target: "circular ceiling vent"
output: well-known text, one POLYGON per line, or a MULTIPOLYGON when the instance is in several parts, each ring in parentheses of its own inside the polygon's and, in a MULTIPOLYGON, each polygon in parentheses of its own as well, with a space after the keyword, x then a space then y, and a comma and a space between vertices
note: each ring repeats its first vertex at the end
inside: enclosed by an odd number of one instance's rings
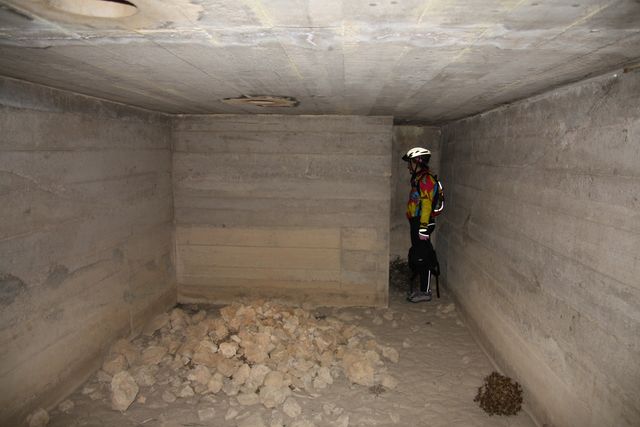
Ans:
POLYGON ((299 103, 299 101, 292 97, 262 95, 261 95, 257 95, 253 96, 244 96, 232 98, 225 98, 220 101, 230 105, 243 106, 274 107, 296 107, 299 103))
POLYGON ((105 18, 121 18, 130 16, 135 14, 138 10, 135 4, 125 0, 49 0, 48 2, 51 7, 72 14, 90 17, 105 18))

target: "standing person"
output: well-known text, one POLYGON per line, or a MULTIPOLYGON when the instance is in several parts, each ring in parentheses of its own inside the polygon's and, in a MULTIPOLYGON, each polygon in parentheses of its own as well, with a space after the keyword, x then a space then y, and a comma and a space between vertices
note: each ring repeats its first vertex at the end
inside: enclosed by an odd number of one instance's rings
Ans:
POLYGON ((428 164, 432 153, 427 149, 420 147, 413 147, 401 158, 408 163, 408 168, 411 175, 411 189, 406 213, 410 226, 411 248, 409 252, 409 261, 411 269, 420 275, 420 290, 414 293, 412 285, 407 299, 412 302, 431 301, 430 281, 432 271, 438 268, 436 255, 429 237, 435 228, 435 217, 441 213, 444 207, 444 196, 441 185, 437 177, 431 174, 428 164))

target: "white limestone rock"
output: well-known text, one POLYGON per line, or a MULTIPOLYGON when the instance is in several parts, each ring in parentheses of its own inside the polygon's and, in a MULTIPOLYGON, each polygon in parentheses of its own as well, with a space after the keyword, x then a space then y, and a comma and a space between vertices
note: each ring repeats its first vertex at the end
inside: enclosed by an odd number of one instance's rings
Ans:
POLYGON ((50 419, 48 413, 45 409, 39 408, 27 417, 27 422, 29 427, 44 427, 48 424, 50 419))
POLYGON ((180 391, 178 395, 179 397, 184 398, 193 397, 195 394, 194 390, 189 385, 185 385, 180 391))
POLYGON ((214 408, 212 407, 208 407, 206 408, 200 409, 197 411, 199 420, 202 422, 206 422, 214 420, 216 416, 216 412, 214 408))
POLYGON ((59 404, 58 408, 61 412, 68 413, 72 411, 75 406, 74 402, 68 399, 66 400, 65 400, 59 404))
POLYGON ((224 384, 224 377, 219 373, 215 373, 211 378, 207 384, 207 388, 210 393, 217 394, 221 390, 224 384))
POLYGON ((143 351, 140 360, 142 364, 149 365, 155 365, 159 364, 163 357, 168 353, 167 348, 160 346, 150 346, 143 351))
POLYGON ((239 347, 237 343, 235 342, 224 342, 219 345, 219 351, 224 357, 228 359, 234 357, 236 354, 239 347))
POLYGON ((287 397, 291 395, 291 389, 287 386, 278 387, 268 386, 263 386, 260 390, 260 400, 263 405, 267 408, 271 409, 276 407, 280 405, 284 402, 287 397))
POLYGON ((368 352, 352 349, 345 352, 342 362, 342 366, 345 374, 349 380, 353 383, 369 387, 374 385, 374 375, 375 371, 374 366, 371 361, 366 357, 368 352))
POLYGON ((301 407, 293 397, 288 397, 285 401, 282 408, 283 412, 290 418, 296 418, 301 415, 302 411, 301 407))
POLYGON ((399 352, 394 348, 389 346, 386 346, 382 347, 382 355, 389 360, 394 363, 398 363, 399 359, 399 352))
POLYGON ((122 412, 126 411, 133 402, 138 394, 139 388, 133 377, 126 371, 121 371, 113 376, 111 384, 111 400, 112 408, 122 412))
POLYGON ((229 421, 237 417, 239 413, 235 408, 231 407, 230 407, 226 413, 225 416, 225 420, 229 421))
POLYGON ((398 380, 396 379, 392 376, 388 374, 383 374, 381 378, 381 384, 386 388, 392 390, 396 388, 398 384, 398 380))
POLYGON ((248 406, 255 405, 260 403, 260 398, 258 394, 251 392, 253 393, 239 393, 236 397, 237 400, 240 405, 244 406, 248 406))
POLYGON ((202 365, 198 365, 188 373, 187 378, 190 381, 194 382, 198 384, 204 385, 208 384, 208 383, 211 378, 211 372, 206 366, 202 365))
POLYGON ((162 400, 167 403, 172 403, 176 401, 178 399, 177 398, 171 391, 167 390, 165 390, 162 395, 162 400))
POLYGON ((106 373, 112 376, 128 368, 128 363, 124 355, 116 353, 111 353, 113 354, 108 355, 104 362, 102 366, 102 370, 106 373))

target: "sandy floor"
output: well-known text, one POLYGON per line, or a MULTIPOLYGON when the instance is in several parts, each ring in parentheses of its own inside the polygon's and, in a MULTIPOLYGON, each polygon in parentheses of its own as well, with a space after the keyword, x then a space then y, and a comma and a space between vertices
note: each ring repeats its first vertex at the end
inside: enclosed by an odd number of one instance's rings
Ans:
POLYGON ((350 385, 344 377, 314 396, 303 393, 293 393, 303 410, 297 420, 290 419, 280 411, 272 411, 260 405, 241 406, 221 393, 213 397, 194 396, 168 404, 161 399, 162 388, 158 387, 154 393, 146 395, 146 402, 142 404, 135 402, 124 415, 110 409, 108 385, 102 385, 94 378, 85 385, 85 394, 80 390, 70 397, 75 406, 67 413, 52 411, 49 426, 61 427, 80 426, 221 426, 247 425, 248 417, 259 413, 268 427, 273 417, 283 419, 286 426, 291 426, 296 421, 305 426, 335 426, 348 415, 350 426, 505 426, 524 427, 534 426, 533 422, 522 410, 516 417, 489 416, 480 409, 473 399, 485 376, 493 370, 490 362, 473 340, 466 328, 458 318, 454 305, 446 295, 432 301, 415 304, 405 302, 403 291, 391 289, 389 310, 379 310, 360 308, 317 310, 322 313, 337 316, 346 322, 361 325, 371 330, 380 344, 393 346, 401 353, 398 364, 388 363, 389 373, 399 380, 398 388, 378 393, 364 386, 350 385), (207 422, 200 421, 197 410, 215 408, 215 418, 207 422), (231 407, 239 413, 234 419, 224 420, 231 407), (314 424, 302 424, 299 420, 308 420, 314 424), (92 390, 94 401, 89 397, 92 390))

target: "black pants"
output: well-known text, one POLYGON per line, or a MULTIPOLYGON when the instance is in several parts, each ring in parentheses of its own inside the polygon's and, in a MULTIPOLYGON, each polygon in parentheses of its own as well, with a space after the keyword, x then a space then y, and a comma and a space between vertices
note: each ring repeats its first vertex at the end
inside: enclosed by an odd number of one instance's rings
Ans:
MULTIPOLYGON (((420 227, 420 218, 409 218, 410 230, 410 234, 413 254, 419 257, 429 259, 431 258, 431 254, 434 250, 430 240, 420 240, 418 232, 420 227)), ((424 267, 415 269, 415 265, 411 267, 414 272, 419 274, 420 282, 420 292, 426 292, 429 290, 430 270, 430 265, 428 262, 424 267)), ((411 256, 410 257, 410 266, 412 265, 411 256)))

